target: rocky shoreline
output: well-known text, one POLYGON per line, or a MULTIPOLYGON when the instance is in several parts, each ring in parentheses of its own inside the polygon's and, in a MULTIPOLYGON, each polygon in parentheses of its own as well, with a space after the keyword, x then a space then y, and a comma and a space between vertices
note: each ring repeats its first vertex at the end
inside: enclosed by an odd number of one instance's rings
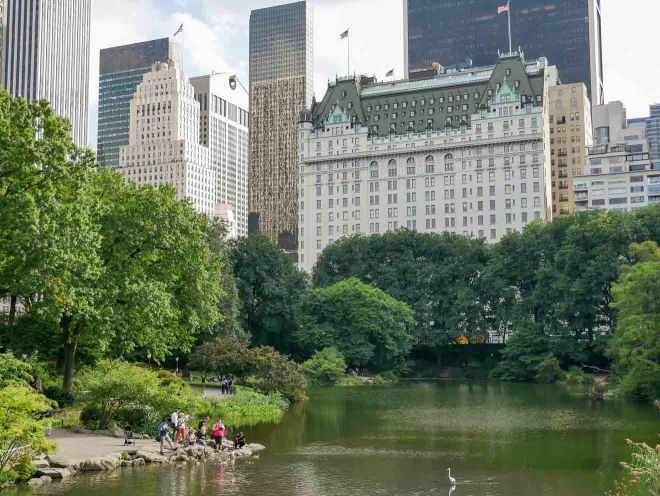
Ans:
POLYGON ((154 447, 137 447, 127 446, 118 452, 95 458, 91 458, 72 464, 57 458, 57 456, 43 456, 34 460, 34 464, 37 470, 35 477, 28 481, 29 486, 39 486, 57 480, 61 480, 76 475, 84 473, 114 470, 123 467, 137 467, 152 464, 200 463, 207 461, 214 461, 220 463, 234 463, 237 459, 258 458, 258 453, 266 448, 262 445, 253 443, 239 449, 234 449, 232 441, 225 441, 222 451, 209 447, 200 446, 178 447, 172 452, 167 447, 164 455, 160 455, 159 444, 154 443, 154 447))

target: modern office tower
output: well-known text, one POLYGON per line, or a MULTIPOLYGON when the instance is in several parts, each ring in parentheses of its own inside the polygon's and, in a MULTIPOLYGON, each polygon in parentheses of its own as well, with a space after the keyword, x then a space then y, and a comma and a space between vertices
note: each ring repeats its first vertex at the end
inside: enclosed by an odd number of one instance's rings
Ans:
POLYGON ((252 11, 250 17, 250 151, 249 190, 250 231, 260 233, 290 252, 295 252, 297 244, 297 203, 298 115, 305 108, 311 106, 313 94, 313 24, 311 7, 305 1, 252 11))
POLYGON ((622 102, 611 102, 606 105, 594 106, 592 110, 594 144, 588 151, 587 164, 582 175, 574 178, 574 199, 576 211, 595 209, 634 211, 649 204, 660 203, 660 169, 654 169, 650 159, 648 141, 645 137, 644 128, 639 126, 628 127, 625 108, 622 102))
POLYGON ((213 74, 208 76, 197 77, 190 80, 195 90, 195 97, 200 105, 200 132, 201 144, 209 148, 213 167, 216 175, 216 213, 227 220, 229 228, 228 237, 247 236, 248 210, 248 162, 249 114, 247 110, 249 106, 249 95, 236 76, 225 74, 213 74))
POLYGON ((181 45, 171 39, 165 38, 121 46, 108 48, 100 50, 97 156, 100 164, 117 168, 120 162, 119 157, 120 148, 129 144, 130 102, 137 87, 142 81, 143 74, 150 72, 154 63, 172 61, 181 66, 181 45))
POLYGON ((6 19, 2 85, 11 95, 23 97, 29 101, 40 99, 49 100, 56 113, 69 119, 72 127, 72 136, 78 145, 87 146, 87 137, 91 0, 5 0, 6 19))
POLYGON ((551 219, 548 90, 557 80, 557 72, 544 58, 525 61, 520 53, 501 54, 494 66, 474 68, 468 72, 439 70, 436 75, 424 79, 379 83, 370 78, 344 77, 329 85, 323 100, 301 115, 300 130, 301 134, 299 188, 299 266, 308 271, 312 269, 323 249, 342 237, 358 233, 380 233, 405 227, 427 233, 445 231, 497 241, 505 234, 521 230, 529 221, 551 219))
MULTIPOLYGON (((461 64, 468 65, 472 63, 477 66, 491 63, 492 54, 499 49, 508 49, 508 37, 507 14, 497 15, 497 8, 507 0, 404 0, 404 64, 412 78, 413 70, 431 67, 431 63, 438 63, 446 67, 461 64)), ((594 104, 603 103, 603 66, 602 61, 600 0, 516 0, 511 3, 511 28, 513 45, 521 47, 528 57, 534 58, 545 56, 556 66, 562 83, 585 82, 590 100, 594 104)))
POLYGON ((650 116, 646 121, 646 125, 645 129, 647 138, 649 142, 651 160, 655 163, 657 168, 660 168, 660 103, 650 105, 650 116))
POLYGON ((553 217, 572 213, 574 209, 573 196, 573 177, 582 174, 586 164, 587 151, 592 145, 591 107, 584 83, 565 84, 550 87, 548 100, 550 135, 551 170, 552 180, 552 201, 553 217))
POLYGON ((149 73, 143 74, 143 82, 139 84, 130 105, 130 122, 129 145, 120 149, 120 171, 127 182, 134 182, 139 187, 150 185, 157 188, 168 183, 174 186, 178 199, 187 199, 197 211, 212 216, 216 214, 216 174, 209 149, 200 143, 200 104, 196 101, 193 87, 175 63, 157 62, 149 73))

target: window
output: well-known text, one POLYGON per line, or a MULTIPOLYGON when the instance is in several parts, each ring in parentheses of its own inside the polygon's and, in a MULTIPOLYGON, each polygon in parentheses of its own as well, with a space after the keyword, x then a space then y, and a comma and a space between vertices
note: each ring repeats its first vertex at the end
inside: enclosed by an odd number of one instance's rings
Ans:
POLYGON ((397 174, 397 166, 396 161, 392 159, 392 160, 389 161, 388 166, 388 176, 391 177, 395 177, 397 174))
POLYGON ((378 178, 378 173, 379 175, 378 168, 378 162, 374 161, 370 163, 370 177, 373 178, 378 178))
POLYGON ((407 159, 407 174, 410 175, 414 175, 415 173, 415 163, 414 158, 411 157, 407 159))

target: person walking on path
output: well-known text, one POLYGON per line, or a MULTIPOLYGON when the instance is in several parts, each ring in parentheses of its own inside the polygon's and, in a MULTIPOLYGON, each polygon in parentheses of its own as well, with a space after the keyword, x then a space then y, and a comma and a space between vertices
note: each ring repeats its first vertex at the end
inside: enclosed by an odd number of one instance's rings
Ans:
POLYGON ((164 445, 166 440, 170 448, 173 452, 175 449, 173 443, 169 436, 169 428, 166 417, 164 418, 159 426, 160 448, 160 454, 164 456, 164 445))
POLYGON ((212 428, 212 433, 215 444, 218 449, 223 450, 223 440, 225 433, 225 427, 219 418, 215 423, 212 428))

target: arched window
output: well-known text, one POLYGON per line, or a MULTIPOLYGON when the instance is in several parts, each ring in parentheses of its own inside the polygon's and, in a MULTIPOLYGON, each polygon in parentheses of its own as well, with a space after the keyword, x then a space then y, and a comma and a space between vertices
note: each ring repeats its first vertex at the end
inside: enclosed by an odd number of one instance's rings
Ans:
POLYGON ((411 175, 415 174, 415 161, 413 157, 411 157, 407 159, 407 174, 411 175))
POLYGON ((433 173, 435 171, 434 168, 434 159, 432 155, 430 155, 425 158, 425 172, 429 173, 433 173))
POLYGON ((393 159, 388 162, 388 177, 395 177, 397 174, 397 165, 396 161, 393 159))
POLYGON ((447 153, 444 158, 445 162, 445 171, 454 171, 453 156, 451 153, 447 153))
POLYGON ((374 161, 370 163, 370 178, 378 178, 379 173, 378 166, 378 162, 374 161))

